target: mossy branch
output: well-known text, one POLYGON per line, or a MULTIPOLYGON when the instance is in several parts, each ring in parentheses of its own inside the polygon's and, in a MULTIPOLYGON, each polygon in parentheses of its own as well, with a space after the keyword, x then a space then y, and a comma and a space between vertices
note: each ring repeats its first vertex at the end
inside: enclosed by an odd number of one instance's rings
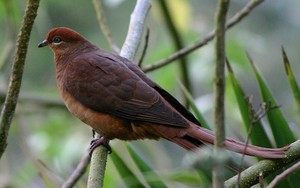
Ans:
MULTIPOLYGON (((259 183, 259 174, 262 173, 263 177, 267 177, 267 176, 284 167, 294 162, 295 161, 300 159, 300 140, 297 141, 293 143, 292 143, 290 148, 286 152, 287 157, 283 159, 273 160, 263 160, 255 164, 242 172, 241 171, 239 186, 242 187, 250 187, 258 183, 259 183)), ((238 183, 238 175, 235 176, 225 181, 225 187, 232 188, 230 187, 234 188, 237 187, 238 183)))
MULTIPOLYGON (((207 34, 207 36, 196 41, 166 58, 148 66, 143 68, 144 73, 145 72, 149 72, 157 69, 161 67, 165 66, 182 57, 194 51, 199 48, 203 47, 204 46, 209 42, 214 39, 215 35, 215 31, 211 31, 211 32, 207 34)), ((256 7, 265 0, 251 0, 239 11, 230 19, 228 21, 226 25, 226 29, 228 29, 232 27, 237 24, 245 18, 246 18, 249 13, 256 7)))
MULTIPOLYGON (((225 84, 225 65, 226 53, 225 40, 226 22, 227 12, 230 2, 229 0, 219 0, 217 6, 215 18, 215 31, 216 35, 215 52, 216 61, 215 74, 215 91, 214 110, 215 120, 214 118, 215 133, 215 137, 214 141, 215 145, 214 150, 215 156, 219 157, 218 153, 221 151, 225 144, 225 84)), ((223 163, 219 163, 214 165, 213 172, 213 187, 219 188, 224 186, 223 184, 224 178, 223 163)))
MULTIPOLYGON (((91 158, 90 169, 88 179, 87 188, 102 188, 104 183, 104 179, 106 166, 107 160, 108 150, 104 146, 100 146, 100 147, 95 148, 92 154, 91 158)), ((100 138, 100 135, 97 134, 97 138, 100 138)))

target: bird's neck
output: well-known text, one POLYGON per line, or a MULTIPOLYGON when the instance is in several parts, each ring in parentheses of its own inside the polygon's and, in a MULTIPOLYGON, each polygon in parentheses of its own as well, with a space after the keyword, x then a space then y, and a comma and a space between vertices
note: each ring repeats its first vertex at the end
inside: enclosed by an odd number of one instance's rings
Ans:
POLYGON ((73 59, 80 55, 87 53, 96 49, 98 48, 92 44, 88 42, 87 44, 84 44, 76 48, 72 49, 67 49, 69 50, 64 49, 64 51, 60 52, 61 51, 56 51, 54 56, 56 65, 56 77, 59 85, 64 73, 64 71, 68 65, 72 60, 73 59))
POLYGON ((78 55, 94 50, 96 46, 89 42, 90 41, 85 40, 85 41, 78 42, 74 42, 71 44, 63 46, 60 48, 52 48, 52 49, 54 53, 55 61, 58 62, 65 61, 75 57, 78 55))

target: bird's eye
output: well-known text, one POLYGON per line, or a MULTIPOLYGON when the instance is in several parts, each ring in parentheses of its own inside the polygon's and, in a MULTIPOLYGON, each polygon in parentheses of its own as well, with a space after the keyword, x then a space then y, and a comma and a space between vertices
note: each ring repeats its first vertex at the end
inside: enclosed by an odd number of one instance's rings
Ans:
POLYGON ((58 43, 62 42, 62 39, 59 37, 55 37, 53 40, 54 43, 58 43))

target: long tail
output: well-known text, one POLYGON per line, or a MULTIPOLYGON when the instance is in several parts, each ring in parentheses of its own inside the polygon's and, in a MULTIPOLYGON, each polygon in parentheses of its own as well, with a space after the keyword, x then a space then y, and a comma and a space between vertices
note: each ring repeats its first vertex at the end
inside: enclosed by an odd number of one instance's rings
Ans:
MULTIPOLYGON (((227 149, 240 153, 248 155, 257 156, 265 158, 285 158, 286 156, 285 152, 290 146, 290 145, 280 148, 267 148, 255 146, 248 144, 246 148, 246 143, 229 138, 226 138, 225 145, 227 149)), ((215 137, 213 132, 202 127, 194 125, 192 125, 187 131, 186 135, 180 138, 179 137, 172 140, 174 142, 185 148, 189 150, 194 150, 198 148, 201 144, 202 142, 206 142, 212 144, 214 143, 214 137, 215 137)))

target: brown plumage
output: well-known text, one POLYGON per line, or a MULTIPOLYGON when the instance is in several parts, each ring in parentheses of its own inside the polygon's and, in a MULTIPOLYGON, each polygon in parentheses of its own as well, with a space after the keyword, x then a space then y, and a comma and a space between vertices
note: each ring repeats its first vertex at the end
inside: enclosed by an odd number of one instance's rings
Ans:
MULTIPOLYGON (((119 139, 123 140, 150 139, 155 139, 164 138, 179 145, 188 150, 195 150, 204 142, 213 144, 214 140, 214 136, 213 132, 202 127, 193 115, 188 111, 170 94, 151 80, 142 72, 140 68, 128 60, 119 56, 103 50, 94 45, 78 33, 68 28, 61 27, 50 30, 45 40, 38 47, 49 46, 54 51, 56 66, 56 76, 59 90, 63 100, 70 112, 82 121, 91 127, 105 138, 104 140, 119 139)), ((276 149, 265 148, 248 145, 245 154, 269 158, 282 158, 286 156, 284 152, 289 146, 276 149)), ((228 149, 241 153, 244 152, 245 143, 233 139, 227 138, 225 144, 228 149)))

